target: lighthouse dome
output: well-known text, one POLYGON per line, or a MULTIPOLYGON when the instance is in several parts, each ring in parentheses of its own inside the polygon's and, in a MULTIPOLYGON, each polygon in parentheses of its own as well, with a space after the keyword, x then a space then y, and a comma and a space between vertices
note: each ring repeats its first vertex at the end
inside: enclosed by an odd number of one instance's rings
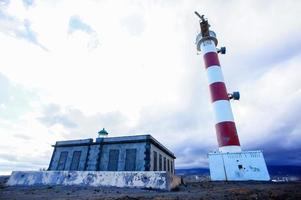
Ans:
POLYGON ((98 132, 98 136, 101 137, 107 136, 108 134, 108 133, 105 129, 104 127, 103 129, 98 132))

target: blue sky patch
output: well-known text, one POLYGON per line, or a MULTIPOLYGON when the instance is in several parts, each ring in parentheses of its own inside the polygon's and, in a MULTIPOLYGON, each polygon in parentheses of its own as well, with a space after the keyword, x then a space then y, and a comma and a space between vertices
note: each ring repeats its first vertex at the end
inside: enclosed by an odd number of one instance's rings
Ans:
POLYGON ((27 41, 36 45, 47 51, 47 47, 46 49, 38 40, 37 33, 31 29, 31 23, 27 18, 22 21, 15 17, 8 14, 4 11, 0 11, 0 24, 3 22, 4 26, 1 27, 0 32, 13 37, 27 40, 27 41), (5 24, 10 24, 8 25, 5 24))
POLYGON ((69 33, 72 33, 76 31, 82 31, 87 33, 90 34, 95 31, 89 26, 89 25, 84 22, 77 16, 72 16, 71 18, 70 16, 69 25, 69 33))
POLYGON ((34 0, 23 0, 23 2, 24 6, 28 8, 28 7, 33 6, 34 2, 34 0))

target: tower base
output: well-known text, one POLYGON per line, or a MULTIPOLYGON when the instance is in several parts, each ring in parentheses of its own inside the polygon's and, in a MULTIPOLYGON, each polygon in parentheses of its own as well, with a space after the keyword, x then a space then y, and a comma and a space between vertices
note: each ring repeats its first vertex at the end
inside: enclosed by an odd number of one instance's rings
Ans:
POLYGON ((267 168, 262 152, 258 150, 259 151, 246 151, 231 153, 224 153, 218 152, 208 153, 210 173, 211 181, 245 181, 249 180, 260 181, 269 181, 270 177, 267 168))

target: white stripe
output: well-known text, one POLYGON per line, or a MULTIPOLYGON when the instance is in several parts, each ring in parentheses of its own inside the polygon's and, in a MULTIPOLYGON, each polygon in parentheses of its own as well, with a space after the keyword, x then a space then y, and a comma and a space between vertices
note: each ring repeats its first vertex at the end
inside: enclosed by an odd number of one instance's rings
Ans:
POLYGON ((208 67, 206 71, 207 71, 207 75, 209 84, 211 84, 215 82, 224 82, 223 73, 222 75, 221 67, 217 66, 218 65, 215 65, 208 67))
POLYGON ((225 146, 219 147, 219 151, 223 153, 230 153, 230 152, 232 153, 236 152, 240 152, 242 151, 240 146, 232 145, 228 145, 230 146, 225 146))
POLYGON ((233 121, 234 123, 234 120, 230 103, 228 100, 219 100, 214 102, 212 102, 215 115, 216 123, 218 123, 228 121, 233 121))
POLYGON ((211 40, 207 40, 201 43, 201 51, 203 54, 204 55, 209 52, 217 52, 216 46, 215 45, 213 41, 211 40))

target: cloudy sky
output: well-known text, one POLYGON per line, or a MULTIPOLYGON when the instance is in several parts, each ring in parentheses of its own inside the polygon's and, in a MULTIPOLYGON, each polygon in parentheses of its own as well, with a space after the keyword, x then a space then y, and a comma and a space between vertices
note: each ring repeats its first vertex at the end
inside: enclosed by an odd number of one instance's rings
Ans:
POLYGON ((0 174, 6 174, 13 170, 34 170, 48 167, 52 151, 51 144, 58 140, 86 138, 95 138, 99 130, 105 127, 111 136, 151 134, 177 155, 176 168, 207 167, 206 153, 217 148, 212 110, 209 99, 209 91, 202 58, 196 50, 194 42, 199 29, 198 20, 193 12, 197 10, 208 18, 212 28, 217 34, 220 45, 227 47, 227 54, 220 56, 228 91, 241 91, 241 100, 232 104, 242 148, 246 150, 263 149, 268 164, 284 164, 301 165, 301 22, 300 17, 301 1, 237 1, 167 0, 150 0, 146 1, 134 0, 88 0, 84 1, 70 0, 0 0, 0 174))

